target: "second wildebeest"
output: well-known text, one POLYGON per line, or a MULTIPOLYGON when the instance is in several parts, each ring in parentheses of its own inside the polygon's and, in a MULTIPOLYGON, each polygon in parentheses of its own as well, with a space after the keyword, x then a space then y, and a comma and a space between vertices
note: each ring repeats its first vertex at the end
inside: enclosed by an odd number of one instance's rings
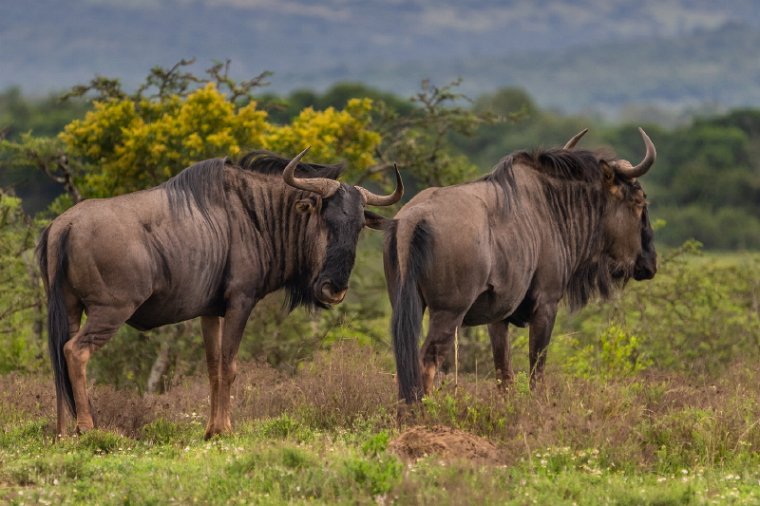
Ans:
POLYGON ((652 278, 656 271, 656 256, 644 193, 637 179, 648 171, 656 159, 655 147, 644 131, 639 129, 647 150, 644 159, 635 166, 624 160, 606 158, 591 151, 571 149, 585 132, 578 134, 562 149, 515 152, 501 160, 491 173, 476 181, 444 188, 429 188, 419 193, 399 211, 387 229, 384 260, 389 293, 393 309, 392 330, 400 397, 410 404, 431 390, 436 372, 451 349, 457 327, 488 324, 496 368, 505 384, 513 380, 507 325, 530 326, 529 347, 531 385, 542 375, 547 349, 560 301, 566 296, 572 308, 582 307, 594 293, 604 297, 631 278, 642 280, 652 278), (419 359, 418 341, 423 313, 427 307, 430 319, 429 330, 419 359))
POLYGON ((274 290, 285 287, 291 309, 300 305, 323 307, 343 301, 354 262, 359 233, 365 225, 377 228, 383 219, 365 209, 367 205, 384 206, 397 202, 404 191, 398 171, 396 192, 382 197, 365 189, 337 182, 341 167, 299 163, 306 150, 291 160, 261 152, 246 156, 238 167, 220 158, 196 163, 158 187, 117 197, 83 201, 56 218, 42 234, 38 254, 48 294, 50 352, 56 381, 58 432, 63 434, 66 405, 75 417, 78 432, 95 426, 86 389, 86 365, 92 353, 108 341, 124 322, 143 330, 200 316, 210 382, 211 414, 205 432, 206 437, 231 430, 229 411, 230 389, 236 373, 236 355, 246 322, 256 302, 274 290), (83 311, 88 317, 80 328, 83 311))

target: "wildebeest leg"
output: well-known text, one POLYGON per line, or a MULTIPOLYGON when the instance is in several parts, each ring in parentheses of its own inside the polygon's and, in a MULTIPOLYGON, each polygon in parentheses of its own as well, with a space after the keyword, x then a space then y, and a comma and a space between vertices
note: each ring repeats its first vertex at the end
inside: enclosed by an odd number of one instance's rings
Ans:
POLYGON ((100 307, 88 307, 88 316, 84 325, 75 336, 64 345, 64 351, 73 392, 77 416, 76 431, 81 433, 94 428, 94 423, 90 404, 86 389, 86 367, 92 353, 105 344, 134 311, 135 307, 122 308, 100 307))
POLYGON ((488 330, 492 346, 493 357, 496 370, 502 387, 507 388, 513 381, 514 376, 511 361, 511 347, 508 330, 508 321, 500 321, 488 325, 488 330))
POLYGON ((449 353, 453 345, 455 329, 462 324, 463 314, 456 314, 445 311, 435 311, 430 309, 430 326, 429 331, 421 352, 422 358, 422 373, 423 389, 425 394, 429 394, 432 390, 434 380, 437 370, 449 353))
POLYGON ((220 363, 223 319, 219 317, 202 317, 201 320, 202 333, 204 341, 210 388, 210 414, 206 428, 206 437, 210 437, 209 435, 213 427, 213 420, 215 419, 218 406, 219 381, 220 377, 220 363))
MULTIPOLYGON (((80 329, 83 310, 81 303, 73 297, 67 297, 66 304, 66 309, 69 331, 69 336, 76 336, 80 329)), ((64 436, 66 432, 66 408, 64 396, 56 389, 56 407, 57 415, 56 436, 64 436)))
POLYGON ((237 369, 236 358, 245 325, 256 301, 245 298, 244 300, 231 302, 224 317, 224 323, 222 327, 222 335, 217 400, 217 409, 210 426, 207 430, 205 435, 207 439, 217 434, 231 431, 230 408, 230 390, 235 378, 237 369))
POLYGON ((547 349, 551 336, 557 312, 557 303, 540 305, 535 311, 530 322, 529 345, 530 375, 530 382, 531 388, 535 388, 537 382, 541 380, 546 359, 547 349))

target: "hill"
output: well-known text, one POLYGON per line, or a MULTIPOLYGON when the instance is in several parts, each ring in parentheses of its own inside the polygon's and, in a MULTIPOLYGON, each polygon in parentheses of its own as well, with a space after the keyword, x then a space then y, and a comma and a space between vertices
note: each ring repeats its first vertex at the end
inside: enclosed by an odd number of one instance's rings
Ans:
POLYGON ((439 84, 457 76, 465 77, 465 90, 473 96, 508 85, 526 86, 542 105, 575 111, 588 108, 613 111, 632 103, 652 102, 678 108, 708 103, 723 106, 757 105, 760 101, 760 63, 754 51, 760 41, 760 14, 751 0, 733 2, 730 9, 709 3, 678 0, 668 3, 583 0, 568 2, 538 2, 475 0, 462 4, 454 1, 364 2, 353 5, 336 0, 316 3, 304 0, 246 2, 241 0, 136 0, 120 2, 113 0, 41 0, 33 2, 3 2, 0 6, 0 89, 19 84, 26 93, 46 93, 86 81, 97 73, 122 79, 127 85, 136 85, 153 65, 170 66, 181 58, 196 57, 200 66, 209 66, 213 60, 231 59, 236 77, 249 77, 268 69, 276 73, 271 80, 273 91, 282 92, 304 87, 320 90, 339 80, 356 80, 400 94, 416 90, 421 79, 430 78, 439 84))

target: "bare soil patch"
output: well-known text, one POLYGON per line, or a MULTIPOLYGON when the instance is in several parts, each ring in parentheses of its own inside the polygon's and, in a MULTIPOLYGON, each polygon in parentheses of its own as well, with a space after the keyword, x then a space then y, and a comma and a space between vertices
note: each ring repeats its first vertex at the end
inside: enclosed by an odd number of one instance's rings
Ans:
POLYGON ((414 426, 402 432, 399 436, 389 444, 389 449, 404 460, 413 461, 426 456, 434 456, 447 460, 469 460, 489 464, 500 464, 501 460, 497 447, 489 441, 481 437, 446 426, 437 425, 432 427, 422 426, 414 426))

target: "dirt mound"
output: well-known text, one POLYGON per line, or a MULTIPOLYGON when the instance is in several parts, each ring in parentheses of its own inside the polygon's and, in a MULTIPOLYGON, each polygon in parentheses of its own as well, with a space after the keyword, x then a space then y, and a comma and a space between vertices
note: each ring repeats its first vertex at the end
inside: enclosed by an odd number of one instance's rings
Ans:
POLYGON ((448 460, 457 459, 471 460, 486 463, 499 463, 499 455, 496 446, 482 438, 459 430, 444 426, 414 426, 401 433, 399 437, 392 441, 389 445, 390 450, 405 460, 415 460, 425 456, 432 455, 448 460))

